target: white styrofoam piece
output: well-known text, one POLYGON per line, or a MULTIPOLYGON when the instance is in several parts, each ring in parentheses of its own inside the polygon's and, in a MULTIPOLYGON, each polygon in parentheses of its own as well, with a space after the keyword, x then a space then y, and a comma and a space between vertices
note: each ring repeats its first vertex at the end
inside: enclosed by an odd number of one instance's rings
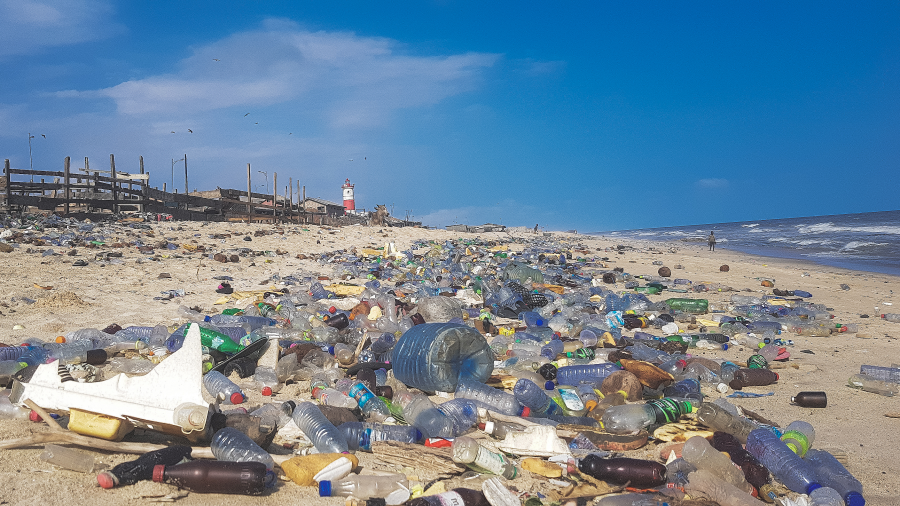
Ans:
POLYGON ((497 447, 504 452, 516 455, 531 456, 543 456, 547 457, 560 454, 572 454, 563 440, 558 437, 554 426, 535 425, 527 427, 524 431, 511 432, 504 440, 496 443, 497 447))
POLYGON ((91 412, 127 419, 139 427, 154 429, 154 423, 173 425, 175 409, 184 402, 210 407, 202 396, 201 345, 199 326, 193 322, 190 326, 181 348, 155 367, 147 375, 131 377, 121 373, 105 381, 90 383, 82 383, 75 381, 62 382, 58 374, 58 362, 40 365, 28 383, 17 382, 11 395, 11 402, 22 403, 28 399, 47 410, 68 410, 75 408, 91 412))

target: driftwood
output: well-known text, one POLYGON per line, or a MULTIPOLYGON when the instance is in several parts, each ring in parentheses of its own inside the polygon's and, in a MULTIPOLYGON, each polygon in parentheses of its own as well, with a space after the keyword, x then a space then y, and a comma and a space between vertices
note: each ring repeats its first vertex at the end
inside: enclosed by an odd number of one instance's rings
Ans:
MULTIPOLYGON (((109 441, 79 434, 65 430, 42 408, 29 399, 23 402, 43 418, 49 427, 51 431, 22 438, 0 441, 0 450, 23 448, 49 443, 66 443, 95 450, 109 451, 117 453, 142 454, 164 448, 168 446, 159 444, 109 441)), ((206 447, 192 447, 191 456, 196 459, 214 459, 211 449, 206 447)), ((292 456, 278 455, 271 455, 278 466, 292 456)))
POLYGON ((413 468, 421 478, 432 479, 449 477, 464 472, 467 468, 453 461, 448 448, 436 448, 426 447, 422 445, 389 441, 379 441, 372 444, 372 453, 382 462, 398 466, 413 468))

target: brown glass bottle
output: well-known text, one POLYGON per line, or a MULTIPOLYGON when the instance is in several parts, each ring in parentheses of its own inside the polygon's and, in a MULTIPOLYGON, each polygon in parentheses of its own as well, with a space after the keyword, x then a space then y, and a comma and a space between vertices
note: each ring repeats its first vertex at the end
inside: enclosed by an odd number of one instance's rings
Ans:
POLYGON ((808 391, 804 392, 800 392, 791 398, 791 401, 801 407, 824 408, 827 406, 827 396, 825 392, 815 391, 808 391))
POLYGON ((666 483, 666 467, 659 463, 645 460, 626 458, 617 458, 605 459, 589 453, 578 465, 580 471, 600 480, 623 484, 629 481, 632 487, 645 488, 658 486, 666 483))
POLYGON ((764 386, 772 384, 778 381, 779 375, 771 370, 765 369, 747 369, 743 368, 738 370, 734 373, 734 378, 728 385, 735 390, 740 390, 744 387, 749 386, 764 386))
POLYGON ((157 465, 153 471, 153 481, 167 483, 192 492, 201 493, 219 493, 257 495, 264 492, 267 479, 267 470, 265 464, 258 462, 240 462, 205 460, 197 460, 173 466, 157 465))
POLYGON ((457 488, 446 492, 429 496, 420 497, 406 502, 406 506, 444 506, 448 505, 459 506, 490 506, 489 502, 481 491, 463 488, 457 488))

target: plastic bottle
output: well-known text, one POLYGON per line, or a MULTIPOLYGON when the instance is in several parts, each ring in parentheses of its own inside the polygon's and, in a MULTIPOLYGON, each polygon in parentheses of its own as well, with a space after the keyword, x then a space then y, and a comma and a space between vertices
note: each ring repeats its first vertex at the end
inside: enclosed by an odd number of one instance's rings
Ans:
POLYGON ((232 404, 240 404, 247 398, 238 386, 218 371, 213 370, 203 376, 203 384, 209 394, 219 400, 223 400, 232 404))
POLYGON ((331 347, 330 353, 335 356, 337 362, 343 366, 347 366, 353 364, 356 359, 355 356, 355 348, 351 347, 344 343, 338 343, 331 347))
POLYGON ((8 346, 6 347, 0 347, 0 361, 15 361, 24 354, 32 348, 32 346, 8 346))
POLYGON ((709 303, 707 299, 674 298, 671 298, 664 301, 672 310, 681 311, 692 314, 704 314, 708 312, 708 305, 709 303))
POLYGON ((805 460, 809 462, 815 472, 819 482, 823 485, 835 489, 844 500, 847 506, 863 506, 865 503, 862 484, 830 453, 826 451, 812 449, 807 452, 805 460))
POLYGON ((343 453, 349 451, 346 439, 343 435, 328 419, 315 404, 309 401, 298 402, 292 414, 293 420, 320 453, 343 453))
POLYGON ((456 391, 456 398, 460 398, 472 400, 480 407, 506 415, 513 416, 527 416, 531 413, 529 408, 525 408, 517 401, 513 395, 502 391, 479 382, 467 381, 461 381, 456 391))
POLYGON ((900 367, 893 366, 889 367, 882 367, 870 365, 860 365, 860 374, 865 375, 877 380, 900 383, 900 367))
POLYGON ((900 323, 900 314, 893 314, 889 313, 887 314, 883 314, 882 313, 881 318, 891 322, 900 323))
POLYGON ((848 386, 868 392, 886 396, 893 396, 900 393, 900 384, 891 382, 878 380, 862 374, 857 374, 852 376, 848 380, 848 386))
POLYGON ((627 402, 627 393, 620 389, 619 391, 611 393, 603 397, 587 414, 587 416, 601 422, 604 413, 612 406, 623 405, 627 402))
POLYGON ((700 408, 698 412, 698 419, 705 425, 717 431, 722 431, 731 434, 744 445, 750 432, 758 428, 756 424, 746 418, 740 417, 729 412, 718 405, 713 403, 704 403, 700 408))
POLYGON ((248 435, 233 427, 226 427, 215 432, 210 444, 210 449, 217 460, 235 462, 259 462, 265 465, 268 470, 274 472, 274 461, 271 455, 254 442, 248 435))
POLYGON ((241 462, 227 461, 196 460, 176 465, 158 465, 154 467, 152 479, 156 482, 169 483, 183 489, 197 493, 219 493, 253 495, 258 495, 264 493, 269 473, 264 463, 252 461, 241 462))
POLYGON ((361 382, 357 381, 351 385, 348 395, 356 400, 363 415, 368 420, 382 422, 391 416, 386 404, 380 399, 361 382))
POLYGON ((519 314, 518 319, 525 323, 526 327, 544 327, 547 325, 547 321, 539 313, 532 311, 527 311, 519 314))
POLYGON ((68 448, 52 444, 46 444, 39 458, 44 461, 59 467, 82 473, 90 473, 94 471, 95 464, 95 460, 93 456, 68 448))
POLYGON ((708 470, 703 469, 692 472, 688 476, 689 481, 685 486, 685 491, 693 497, 703 497, 713 501, 722 506, 759 506, 759 501, 733 485, 723 480, 708 470))
POLYGON ((714 474, 719 478, 729 483, 747 494, 752 493, 752 486, 746 480, 742 471, 733 465, 729 457, 713 448, 707 440, 700 436, 694 436, 687 440, 682 451, 682 458, 699 469, 704 469, 714 474))
POLYGON ((547 395, 544 390, 532 381, 527 379, 520 379, 515 385, 513 389, 514 396, 519 403, 529 408, 531 416, 538 417, 546 417, 555 414, 562 414, 563 408, 547 395))
POLYGON ((420 430, 426 438, 444 437, 452 431, 451 427, 452 423, 445 415, 438 410, 428 397, 422 394, 413 394, 407 390, 397 395, 396 402, 401 406, 404 418, 408 424, 414 426, 420 430))
MULTIPOLYGON (((227 354, 235 354, 243 350, 245 347, 235 342, 228 336, 219 332, 200 326, 201 344, 209 348, 214 349, 227 354)), ((189 326, 184 329, 184 335, 188 333, 189 326)))
POLYGON ((627 404, 608 408, 602 418, 603 427, 608 432, 616 434, 626 434, 635 432, 654 424, 662 424, 676 422, 681 415, 692 412, 692 405, 687 402, 669 399, 650 400, 643 404, 627 404))
POLYGON ((512 463, 508 461, 504 455, 493 452, 478 444, 477 441, 469 437, 462 436, 454 439, 451 448, 451 457, 454 462, 465 464, 478 472, 485 472, 500 475, 507 479, 513 479, 517 476, 518 470, 512 463))
POLYGON ((576 386, 583 382, 594 382, 601 381, 616 371, 622 369, 613 363, 601 363, 599 364, 568 366, 560 367, 557 372, 557 383, 560 385, 569 385, 576 386))
POLYGON ((450 422, 449 428, 450 432, 443 437, 447 438, 454 438, 464 433, 474 426, 477 421, 477 406, 473 401, 466 399, 453 399, 437 406, 437 409, 447 417, 450 422))
POLYGON ((827 405, 827 397, 825 392, 800 392, 791 398, 791 402, 801 407, 820 408, 825 408, 827 405))
POLYGON ((406 506, 493 506, 481 491, 463 488, 456 488, 449 491, 428 496, 419 497, 406 502, 406 506))
POLYGON ((745 450, 743 446, 737 438, 730 434, 720 431, 716 431, 713 436, 711 443, 716 450, 727 453, 730 458, 743 472, 746 481, 758 489, 770 482, 770 476, 769 472, 758 460, 745 450))
POLYGON ((454 392, 458 383, 464 380, 484 383, 490 377, 494 363, 494 355, 485 338, 474 328, 454 323, 428 323, 414 326, 401 337, 392 351, 394 376, 406 385, 428 391, 454 392))
POLYGON ((261 407, 248 414, 260 417, 260 425, 276 430, 284 426, 291 421, 291 416, 296 406, 295 401, 287 401, 280 403, 271 403, 262 405, 261 407))
POLYGON ((141 480, 151 480, 155 465, 175 465, 191 455, 192 447, 181 445, 174 445, 146 453, 134 460, 119 464, 110 470, 99 473, 96 478, 99 485, 103 488, 108 489, 122 485, 131 485, 141 480))
POLYGON ((764 386, 772 384, 778 381, 779 375, 771 370, 765 369, 748 369, 742 368, 734 372, 734 378, 728 385, 735 390, 740 390, 744 387, 749 386, 764 386))
POLYGON ((810 502, 811 500, 810 506, 845 506, 845 501, 835 489, 825 486, 824 486, 813 491, 809 494, 810 502))
POLYGON ((619 484, 630 482, 630 486, 640 488, 656 487, 666 483, 666 467, 660 463, 646 460, 626 458, 614 458, 606 459, 594 454, 589 454, 578 462, 578 468, 580 472, 585 473, 597 479, 619 484))
POLYGON ((11 390, 7 389, 0 392, 0 419, 11 419, 28 420, 31 410, 19 406, 11 403, 9 399, 10 391, 11 390))
POLYGON ((397 441, 407 443, 420 443, 423 439, 423 434, 416 427, 399 425, 387 425, 379 423, 345 422, 339 426, 338 430, 342 432, 347 442, 350 451, 371 451, 372 442, 381 441, 397 441))
POLYGON ((746 450, 752 455, 773 474, 775 478, 791 490, 795 492, 808 494, 821 486, 811 465, 797 455, 771 431, 766 429, 757 429, 750 432, 747 439, 746 450))
POLYGON ((793 451, 802 458, 812 446, 815 440, 815 431, 812 425, 805 421, 799 420, 791 423, 787 426, 781 436, 781 440, 793 451))
POLYGON ((351 475, 341 480, 337 481, 324 480, 319 482, 319 496, 324 497, 352 497, 363 500, 375 498, 384 498, 387 505, 396 505, 403 504, 410 496, 409 484, 405 475, 398 475, 374 476, 368 475, 351 475))

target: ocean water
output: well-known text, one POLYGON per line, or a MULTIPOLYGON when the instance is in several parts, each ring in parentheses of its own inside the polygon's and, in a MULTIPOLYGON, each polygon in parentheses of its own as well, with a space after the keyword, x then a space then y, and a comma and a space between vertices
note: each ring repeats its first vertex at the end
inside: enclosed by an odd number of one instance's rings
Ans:
POLYGON ((779 258, 805 260, 836 267, 896 275, 900 275, 900 211, 878 212, 766 220, 630 230, 599 232, 594 235, 656 241, 698 243, 705 245, 710 231, 714 231, 717 239, 716 248, 779 258))

